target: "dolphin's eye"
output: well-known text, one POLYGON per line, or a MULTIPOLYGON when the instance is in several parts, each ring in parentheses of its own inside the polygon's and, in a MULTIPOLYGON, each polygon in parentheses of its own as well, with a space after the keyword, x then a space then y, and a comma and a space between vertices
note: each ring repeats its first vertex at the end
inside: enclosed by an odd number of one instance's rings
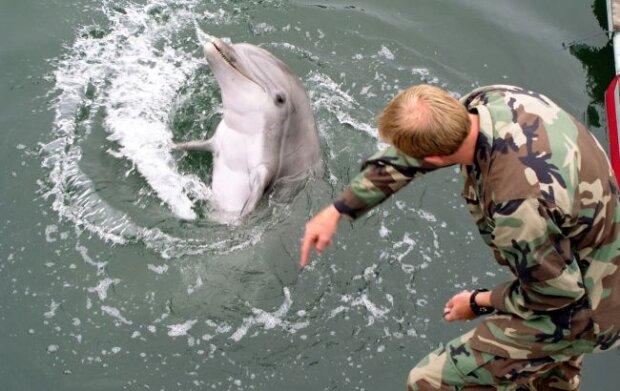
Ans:
POLYGON ((275 104, 279 106, 284 104, 286 102, 286 98, 283 94, 279 93, 275 95, 275 99, 274 100, 275 104))

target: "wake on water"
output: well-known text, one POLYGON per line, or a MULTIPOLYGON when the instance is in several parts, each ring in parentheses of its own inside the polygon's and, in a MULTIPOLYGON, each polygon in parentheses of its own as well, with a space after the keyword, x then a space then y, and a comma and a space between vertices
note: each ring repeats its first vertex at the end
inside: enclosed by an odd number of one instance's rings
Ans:
MULTIPOLYGON (((161 227, 168 225, 178 227, 183 220, 193 220, 203 215, 210 196, 208 179, 182 169, 172 151, 174 108, 178 103, 180 91, 190 89, 198 96, 206 88, 211 99, 203 109, 211 116, 219 114, 219 102, 212 97, 219 95, 219 89, 212 77, 202 77, 203 87, 189 84, 207 67, 203 58, 196 26, 196 20, 217 24, 233 23, 234 17, 225 10, 209 11, 197 1, 169 1, 144 6, 128 3, 123 8, 104 3, 102 11, 108 21, 106 27, 90 26, 81 29, 75 41, 58 61, 54 76, 54 139, 43 147, 44 165, 49 171, 49 179, 42 186, 45 193, 53 202, 52 207, 63 218, 70 220, 80 229, 95 233, 105 240, 117 243, 140 241, 166 258, 212 251, 226 252, 255 243, 270 222, 234 229, 213 223, 205 236, 204 223, 183 223, 183 233, 161 227), (106 198, 100 188, 111 187, 111 193, 119 192, 123 181, 141 184, 136 194, 125 194, 124 203, 106 198), (122 167, 121 179, 107 173, 99 178, 83 167, 93 165, 122 167), (92 150, 106 149, 104 157, 94 157, 92 150), (141 217, 152 214, 160 216, 150 221, 141 217), (113 161, 105 164, 96 159, 113 161), (94 147, 92 139, 100 140, 94 147), (196 231, 188 234, 187 227, 196 231)), ((355 104, 352 98, 338 89, 338 85, 324 75, 312 72, 303 83, 315 85, 315 90, 309 92, 313 100, 335 114, 341 122, 356 123, 364 130, 372 132, 370 127, 352 119, 342 110, 355 104)), ((288 50, 308 55, 307 50, 286 43, 278 45, 288 50)), ((207 136, 201 124, 193 136, 207 136)))

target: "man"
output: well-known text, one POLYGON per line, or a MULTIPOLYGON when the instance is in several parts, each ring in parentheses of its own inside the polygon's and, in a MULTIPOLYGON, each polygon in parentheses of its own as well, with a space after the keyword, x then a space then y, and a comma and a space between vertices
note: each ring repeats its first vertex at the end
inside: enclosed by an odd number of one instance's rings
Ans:
POLYGON ((354 219, 376 206, 416 177, 445 166, 460 164, 465 180, 463 196, 484 240, 492 249, 498 263, 510 268, 515 278, 490 290, 463 291, 450 298, 443 311, 446 321, 465 320, 489 314, 475 329, 428 355, 409 373, 408 390, 473 390, 492 389, 515 390, 579 390, 581 361, 584 353, 607 350, 620 345, 620 213, 617 184, 605 153, 585 127, 545 96, 513 86, 492 86, 476 89, 458 101, 439 88, 422 84, 403 91, 387 105, 379 120, 379 134, 391 147, 368 158, 359 174, 335 202, 307 223, 301 251, 300 265, 306 265, 311 247, 320 253, 329 246, 342 214, 354 219))

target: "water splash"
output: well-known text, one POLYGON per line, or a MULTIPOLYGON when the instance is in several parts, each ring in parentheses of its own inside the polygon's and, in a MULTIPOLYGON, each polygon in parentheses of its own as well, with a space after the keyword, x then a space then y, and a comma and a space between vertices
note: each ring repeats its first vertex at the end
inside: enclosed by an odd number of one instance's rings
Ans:
MULTIPOLYGON (((44 185, 45 195, 53 200, 52 206, 62 217, 72 221, 79 227, 95 233, 107 241, 122 244, 128 241, 142 240, 150 247, 163 252, 172 247, 177 248, 179 240, 157 228, 142 227, 127 211, 113 207, 101 197, 97 189, 97 179, 90 176, 80 167, 86 159, 93 159, 86 152, 89 136, 103 128, 110 146, 105 151, 112 157, 130 164, 126 177, 136 172, 148 183, 148 193, 153 193, 179 219, 192 220, 197 217, 195 210, 196 202, 209 200, 210 191, 208 187, 198 176, 180 172, 171 151, 172 139, 169 114, 178 91, 204 61, 179 44, 179 35, 196 17, 192 7, 199 2, 187 1, 184 6, 178 7, 163 3, 159 7, 128 5, 120 13, 117 6, 103 5, 103 12, 109 22, 109 27, 89 26, 82 28, 77 39, 58 62, 54 75, 56 96, 53 107, 55 113, 54 128, 55 139, 42 147, 43 165, 49 169, 49 182, 44 185), (155 16, 165 11, 170 16, 164 20, 155 16), (105 116, 102 122, 99 117, 103 112, 105 116)), ((201 242, 198 247, 211 247, 201 242)))
MULTIPOLYGON (((148 248, 167 258, 208 252, 227 253, 257 243, 270 224, 276 224, 279 218, 267 217, 252 226, 231 229, 199 218, 195 223, 184 223, 209 212, 204 206, 210 198, 210 190, 203 177, 179 167, 179 157, 172 153, 174 113, 178 98, 210 79, 198 77, 206 67, 200 48, 210 37, 197 23, 232 23, 235 12, 205 10, 198 0, 188 0, 181 2, 165 1, 145 6, 127 3, 121 8, 104 3, 102 11, 108 23, 103 26, 88 26, 81 28, 75 41, 56 62, 53 108, 55 115, 52 141, 42 147, 43 165, 49 172, 47 182, 41 182, 42 191, 60 217, 73 222, 79 232, 87 231, 115 244, 142 242, 148 248), (116 194, 123 176, 133 186, 120 196, 116 194), (107 187, 111 188, 106 195, 100 190, 107 187), (116 172, 104 172, 111 165, 116 172)), ((358 103, 327 75, 313 70, 303 79, 313 99, 314 107, 335 117, 338 123, 349 125, 376 138, 376 133, 368 121, 372 113, 361 119, 349 111, 360 108, 358 103)), ((311 51, 285 42, 272 44, 314 63, 319 57, 311 51)), ((212 79, 212 94, 220 93, 212 79)), ((219 106, 204 108, 217 114, 219 106)), ((202 120, 215 117, 209 114, 193 120, 202 120)), ((330 137, 323 130, 320 137, 330 137)), ((48 237, 54 238, 51 228, 48 237)))

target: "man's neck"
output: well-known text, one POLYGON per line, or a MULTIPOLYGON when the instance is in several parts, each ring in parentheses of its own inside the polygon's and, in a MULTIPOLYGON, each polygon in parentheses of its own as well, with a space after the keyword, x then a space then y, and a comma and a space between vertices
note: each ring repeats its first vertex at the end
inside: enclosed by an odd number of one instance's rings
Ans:
POLYGON ((456 162, 461 164, 468 165, 472 165, 474 161, 475 155, 475 150, 479 133, 479 116, 476 114, 469 114, 471 122, 470 130, 466 138, 461 146, 454 155, 456 162))

